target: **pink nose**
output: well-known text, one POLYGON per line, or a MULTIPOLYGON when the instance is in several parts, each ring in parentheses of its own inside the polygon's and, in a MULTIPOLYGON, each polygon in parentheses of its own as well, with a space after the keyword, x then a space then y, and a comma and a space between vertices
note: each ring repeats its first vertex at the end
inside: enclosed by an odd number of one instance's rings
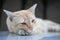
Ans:
POLYGON ((31 30, 34 28, 31 26, 27 27, 31 30))

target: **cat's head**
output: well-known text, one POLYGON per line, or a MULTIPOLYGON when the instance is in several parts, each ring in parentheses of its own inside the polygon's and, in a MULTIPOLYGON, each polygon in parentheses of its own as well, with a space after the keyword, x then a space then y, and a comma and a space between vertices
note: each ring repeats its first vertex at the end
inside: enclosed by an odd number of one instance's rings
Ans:
POLYGON ((35 14, 35 9, 37 5, 36 3, 35 5, 34 5, 28 9, 26 10, 24 10, 13 12, 5 10, 3 10, 7 15, 12 23, 16 24, 18 26, 23 27, 23 30, 25 26, 26 29, 32 30, 35 23, 35 17, 36 19, 35 14))

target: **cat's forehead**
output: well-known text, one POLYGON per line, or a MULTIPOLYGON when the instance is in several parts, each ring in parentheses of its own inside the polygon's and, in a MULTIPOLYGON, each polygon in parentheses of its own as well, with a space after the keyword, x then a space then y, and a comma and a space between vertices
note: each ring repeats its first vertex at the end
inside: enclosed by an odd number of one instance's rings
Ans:
POLYGON ((32 13, 26 10, 21 10, 23 11, 19 11, 12 13, 15 15, 13 16, 20 17, 21 16, 27 19, 28 17, 29 19, 29 14, 32 13))

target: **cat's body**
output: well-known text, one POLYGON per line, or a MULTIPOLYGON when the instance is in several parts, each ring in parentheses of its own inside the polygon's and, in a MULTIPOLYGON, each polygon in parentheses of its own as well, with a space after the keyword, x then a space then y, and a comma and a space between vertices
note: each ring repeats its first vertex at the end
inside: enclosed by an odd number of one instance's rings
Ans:
POLYGON ((38 18, 36 20, 36 29, 34 26, 34 31, 37 31, 35 32, 39 34, 40 33, 47 33, 52 32, 56 32, 60 31, 60 24, 58 24, 50 20, 45 20, 38 18))
POLYGON ((9 32, 11 32, 21 35, 25 35, 34 34, 47 33, 49 29, 58 30, 60 29, 60 24, 58 24, 54 22, 48 20, 44 20, 39 18, 36 18, 34 12, 35 14, 35 9, 37 5, 36 3, 35 5, 30 8, 29 9, 20 11, 12 12, 5 10, 3 11, 6 12, 7 16, 8 14, 7 20, 7 24, 9 32))

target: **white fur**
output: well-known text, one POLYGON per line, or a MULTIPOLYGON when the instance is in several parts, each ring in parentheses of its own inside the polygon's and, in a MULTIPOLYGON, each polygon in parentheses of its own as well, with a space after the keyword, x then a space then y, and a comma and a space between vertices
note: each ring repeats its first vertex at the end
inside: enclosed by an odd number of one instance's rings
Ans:
MULTIPOLYGON (((56 29, 56 30, 59 30, 60 29, 60 24, 58 24, 49 20, 43 20, 44 19, 36 18, 34 13, 35 13, 35 8, 36 8, 37 4, 33 5, 31 8, 27 9, 28 11, 30 11, 30 14, 28 20, 24 19, 23 16, 15 17, 13 12, 10 12, 10 11, 4 10, 4 12, 6 12, 7 15, 8 15, 6 23, 7 23, 7 27, 8 27, 9 32, 12 32, 21 35, 22 34, 22 35, 28 35, 29 32, 30 34, 40 34, 40 33, 48 33, 48 29, 56 29), (32 25, 33 29, 31 30, 27 28, 25 25, 24 26, 21 26, 21 24, 20 23, 26 22, 29 25, 31 26, 32 25), (35 20, 35 23, 34 24, 32 22, 33 19, 35 20), (22 28, 24 28, 24 30, 21 30, 22 28), (12 21, 9 19, 12 18, 12 21), (24 30, 27 30, 27 32, 24 31, 24 30), (12 14, 13 13, 13 14, 12 14), (32 24, 33 24, 33 25, 32 24)), ((25 12, 26 10, 23 11, 18 11, 18 14, 22 12, 22 13, 25 12)), ((16 14, 17 12, 15 12, 16 14)))
POLYGON ((33 30, 33 32, 37 34, 44 33, 48 33, 49 28, 50 29, 54 29, 52 31, 55 29, 57 32, 60 31, 60 24, 54 22, 49 20, 45 20, 38 18, 36 18, 36 22, 35 26, 33 30))

